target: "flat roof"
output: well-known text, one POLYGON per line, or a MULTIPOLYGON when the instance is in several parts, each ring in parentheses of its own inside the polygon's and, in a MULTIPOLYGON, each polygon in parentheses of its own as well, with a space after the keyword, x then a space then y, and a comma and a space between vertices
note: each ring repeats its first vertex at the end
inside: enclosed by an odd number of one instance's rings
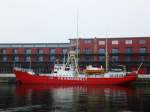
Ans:
POLYGON ((150 36, 147 36, 143 37, 100 37, 86 38, 81 37, 77 38, 71 38, 68 40, 73 40, 80 39, 78 40, 82 39, 85 40, 83 39, 88 40, 92 40, 96 38, 97 39, 107 39, 105 38, 110 39, 145 39, 149 38, 150 40, 150 36))
POLYGON ((54 48, 58 47, 65 48, 70 46, 70 44, 68 43, 0 43, 0 48, 9 48, 7 47, 12 48, 40 48, 47 47, 54 48))

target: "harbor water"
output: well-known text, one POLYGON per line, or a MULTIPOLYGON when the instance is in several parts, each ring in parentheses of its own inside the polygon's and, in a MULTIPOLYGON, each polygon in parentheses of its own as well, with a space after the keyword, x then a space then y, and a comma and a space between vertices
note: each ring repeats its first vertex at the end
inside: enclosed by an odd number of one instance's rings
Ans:
POLYGON ((0 83, 0 112, 150 112, 150 90, 148 85, 136 86, 64 86, 58 85, 60 86, 44 85, 24 85, 8 84, 0 83))

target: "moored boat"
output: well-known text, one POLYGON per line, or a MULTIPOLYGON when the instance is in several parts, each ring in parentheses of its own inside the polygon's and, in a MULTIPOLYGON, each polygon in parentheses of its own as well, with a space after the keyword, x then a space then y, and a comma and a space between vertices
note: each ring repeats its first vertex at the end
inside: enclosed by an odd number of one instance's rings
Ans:
POLYGON ((132 72, 128 73, 125 71, 110 71, 99 75, 95 74, 90 75, 86 74, 80 74, 78 71, 78 66, 76 62, 76 56, 74 51, 70 51, 68 57, 67 62, 64 64, 55 64, 54 67, 54 71, 50 74, 46 75, 42 74, 37 74, 32 71, 20 68, 14 68, 13 70, 16 77, 17 82, 24 84, 51 84, 56 85, 60 84, 67 85, 118 85, 127 84, 136 80, 137 76, 137 72, 132 72))
MULTIPOLYGON (((135 72, 127 73, 121 72, 115 73, 117 72, 111 72, 105 73, 102 75, 89 75, 89 76, 85 74, 81 74, 77 76, 73 76, 77 74, 72 74, 72 72, 71 71, 65 72, 64 70, 62 74, 53 73, 49 75, 39 75, 28 72, 28 71, 16 68, 14 68, 14 72, 16 76, 16 80, 20 83, 25 84, 52 84, 56 85, 60 84, 69 85, 118 85, 127 84, 136 80, 137 78, 137 74, 135 72)), ((60 73, 59 71, 58 73, 60 73)))

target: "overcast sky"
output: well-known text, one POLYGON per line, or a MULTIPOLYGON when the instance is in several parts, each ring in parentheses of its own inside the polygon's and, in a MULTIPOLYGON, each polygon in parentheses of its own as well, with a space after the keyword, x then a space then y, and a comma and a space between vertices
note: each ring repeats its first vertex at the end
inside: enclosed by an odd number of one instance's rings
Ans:
POLYGON ((85 38, 97 37, 97 38, 109 36, 110 37, 125 37, 134 36, 138 37, 143 36, 150 36, 150 0, 0 0, 0 43, 14 43, 22 42, 20 43, 29 42, 68 42, 68 38, 76 38, 76 26, 77 8, 79 11, 79 22, 78 20, 79 28, 79 33, 78 33, 80 37, 85 38))

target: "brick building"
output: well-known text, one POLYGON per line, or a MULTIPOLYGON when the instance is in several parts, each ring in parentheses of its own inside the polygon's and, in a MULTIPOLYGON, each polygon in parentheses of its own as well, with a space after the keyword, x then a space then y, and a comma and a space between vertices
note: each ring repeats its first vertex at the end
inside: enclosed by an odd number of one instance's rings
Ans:
POLYGON ((52 71, 54 63, 58 58, 61 63, 63 61, 63 57, 68 55, 66 53, 69 47, 69 43, 28 43, 23 43, 21 44, 17 43, 15 44, 0 44, 0 73, 12 73, 12 69, 14 66, 26 68, 31 68, 35 70, 33 71, 40 73, 38 72, 48 73, 52 71))
MULTIPOLYGON (((48 73, 52 71, 54 63, 57 59, 61 64, 63 61, 64 57, 67 57, 67 50, 71 47, 76 45, 76 39, 70 39, 70 43, 20 43, 22 44, 17 43, 9 44, 10 43, 0 44, 0 73, 11 73, 14 66, 27 68, 31 68, 36 72, 41 73, 39 72, 48 73)), ((107 41, 108 51, 109 67, 113 66, 115 64, 121 64, 126 66, 128 71, 136 70, 140 64, 141 63, 143 62, 143 65, 140 71, 142 73, 150 73, 150 37, 134 37, 126 38, 121 37, 123 38, 108 38, 107 41)), ((79 44, 78 49, 79 47, 79 65, 81 69, 83 69, 88 65, 101 66, 101 65, 105 66, 105 54, 106 42, 106 38, 90 38, 86 39, 84 38, 80 38, 78 42, 79 44)))
MULTIPOLYGON (((137 70, 138 66, 142 63, 143 63, 143 65, 140 71, 142 73, 150 73, 150 37, 130 37, 126 38, 120 37, 122 38, 107 38, 108 57, 109 61, 109 67, 111 67, 115 64, 120 64, 125 65, 128 71, 130 71, 137 70)), ((90 64, 97 66, 103 65, 104 67, 105 65, 105 54, 106 42, 106 38, 89 38, 91 39, 80 38, 78 44, 79 42, 79 51, 78 49, 80 56, 79 54, 80 59, 79 62, 80 68, 84 68, 86 66, 90 64)), ((75 45, 76 41, 76 39, 70 39, 70 41, 71 45, 75 45)))

